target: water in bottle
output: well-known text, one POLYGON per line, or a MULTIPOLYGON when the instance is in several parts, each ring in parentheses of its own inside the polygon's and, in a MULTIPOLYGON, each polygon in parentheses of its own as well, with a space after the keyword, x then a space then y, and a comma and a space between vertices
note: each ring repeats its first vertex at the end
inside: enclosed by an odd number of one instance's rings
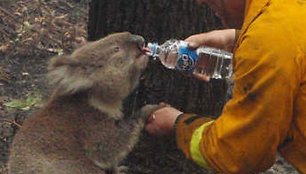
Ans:
POLYGON ((161 45, 156 44, 158 43, 148 43, 148 48, 152 51, 148 54, 151 56, 159 59, 164 66, 171 69, 176 69, 180 71, 201 73, 211 78, 218 79, 229 79, 232 75, 232 53, 220 49, 204 46, 200 47, 195 50, 193 50, 188 47, 188 43, 180 40, 171 39, 167 41, 161 45))

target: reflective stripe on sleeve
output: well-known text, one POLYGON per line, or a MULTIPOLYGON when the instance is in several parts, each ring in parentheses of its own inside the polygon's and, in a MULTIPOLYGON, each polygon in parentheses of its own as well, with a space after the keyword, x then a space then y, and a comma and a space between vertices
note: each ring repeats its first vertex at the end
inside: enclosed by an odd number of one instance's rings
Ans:
POLYGON ((207 163, 200 150, 200 142, 202 138, 202 134, 203 132, 208 126, 214 122, 215 121, 212 121, 205 123, 195 130, 192 136, 190 144, 190 153, 191 157, 195 163, 196 163, 201 166, 205 168, 209 168, 208 164, 207 163))

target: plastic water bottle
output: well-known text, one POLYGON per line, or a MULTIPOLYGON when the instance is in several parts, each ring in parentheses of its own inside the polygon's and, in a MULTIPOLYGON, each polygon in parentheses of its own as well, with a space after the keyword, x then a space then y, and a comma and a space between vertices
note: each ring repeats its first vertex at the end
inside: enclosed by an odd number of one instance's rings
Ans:
POLYGON ((188 48, 188 43, 180 40, 171 39, 160 45, 156 43, 148 43, 147 47, 150 49, 149 55, 155 58, 158 58, 165 67, 171 69, 176 69, 180 71, 200 73, 206 75, 211 78, 218 79, 229 79, 232 75, 232 53, 220 49, 209 47, 203 46, 205 47, 200 47, 195 50, 188 48))

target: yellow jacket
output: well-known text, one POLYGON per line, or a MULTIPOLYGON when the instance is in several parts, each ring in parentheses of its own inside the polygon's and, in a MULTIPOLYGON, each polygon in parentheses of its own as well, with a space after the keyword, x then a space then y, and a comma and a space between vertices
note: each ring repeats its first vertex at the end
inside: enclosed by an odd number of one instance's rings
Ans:
POLYGON ((280 151, 283 156, 302 173, 306 173, 306 19, 306 0, 247 0, 246 7, 246 14, 243 26, 239 36, 234 54, 233 64, 234 68, 234 81, 233 98, 227 102, 220 117, 214 121, 191 114, 183 114, 177 120, 175 127, 178 147, 184 152, 186 156, 202 166, 210 168, 220 173, 239 173, 243 174, 256 173, 266 170, 274 163, 276 152, 280 151))

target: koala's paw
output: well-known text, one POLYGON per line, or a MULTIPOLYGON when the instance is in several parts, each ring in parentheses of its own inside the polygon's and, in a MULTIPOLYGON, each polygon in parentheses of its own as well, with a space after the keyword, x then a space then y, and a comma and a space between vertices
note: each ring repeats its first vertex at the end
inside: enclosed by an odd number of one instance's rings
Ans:
POLYGON ((158 105, 156 104, 154 105, 148 104, 142 107, 138 113, 138 114, 140 117, 145 119, 145 120, 153 113, 157 110, 166 106, 168 105, 166 104, 163 103, 159 104, 158 105))

